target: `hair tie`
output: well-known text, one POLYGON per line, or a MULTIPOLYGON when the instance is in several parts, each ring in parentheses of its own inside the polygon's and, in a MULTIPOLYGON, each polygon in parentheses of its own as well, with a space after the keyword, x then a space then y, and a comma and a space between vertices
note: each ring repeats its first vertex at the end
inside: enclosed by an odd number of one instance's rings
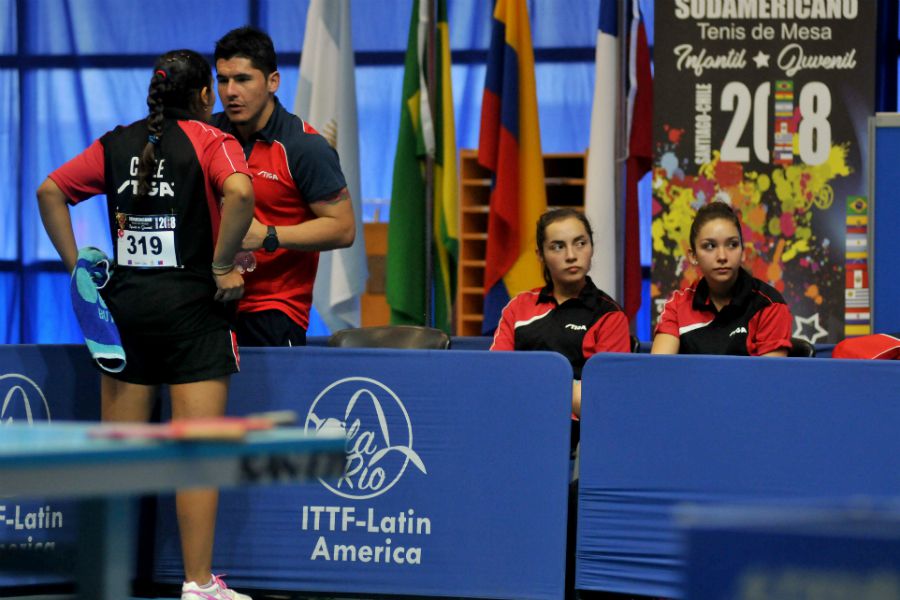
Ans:
POLYGON ((167 79, 168 75, 167 71, 163 69, 158 69, 155 71, 155 75, 159 75, 163 80, 167 79))
POLYGON ((150 143, 154 145, 158 145, 160 141, 159 137, 155 135, 151 134, 148 137, 149 144, 150 143))

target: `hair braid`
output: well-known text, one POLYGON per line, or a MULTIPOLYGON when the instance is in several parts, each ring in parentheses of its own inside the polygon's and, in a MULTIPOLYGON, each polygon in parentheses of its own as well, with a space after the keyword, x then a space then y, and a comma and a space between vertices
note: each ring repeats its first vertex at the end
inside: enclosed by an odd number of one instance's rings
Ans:
POLYGON ((156 147, 160 142, 162 137, 163 115, 165 104, 162 99, 167 90, 171 85, 164 71, 158 69, 151 80, 147 100, 149 111, 147 122, 149 134, 148 141, 141 154, 138 166, 138 187, 137 196, 139 200, 145 199, 149 194, 152 188, 151 181, 156 162, 156 147))
POLYGON ((152 192, 152 177, 156 169, 157 149, 163 138, 164 113, 166 109, 177 109, 195 113, 201 90, 212 85, 211 69, 208 62, 197 52, 190 50, 174 50, 161 55, 156 61, 147 96, 147 103, 149 110, 147 119, 148 141, 142 150, 138 165, 138 178, 137 201, 145 200, 152 192))

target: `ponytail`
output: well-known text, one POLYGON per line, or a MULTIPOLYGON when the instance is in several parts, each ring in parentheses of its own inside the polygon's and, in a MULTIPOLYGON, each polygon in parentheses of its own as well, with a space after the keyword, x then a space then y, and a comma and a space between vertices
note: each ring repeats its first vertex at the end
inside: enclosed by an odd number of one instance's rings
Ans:
POLYGON ((156 151, 162 140, 163 135, 164 113, 165 109, 178 109, 189 112, 195 104, 202 89, 212 85, 212 73, 209 63, 198 53, 192 50, 174 50, 161 55, 156 62, 148 90, 147 103, 149 110, 147 120, 148 140, 141 153, 138 165, 138 184, 136 197, 138 201, 146 200, 152 189, 152 178, 155 171, 157 158, 156 151))
POLYGON ((156 149, 162 138, 163 113, 165 106, 162 98, 171 86, 167 72, 163 69, 157 69, 151 81, 147 99, 149 113, 147 121, 149 134, 148 141, 141 154, 138 166, 138 183, 137 196, 138 200, 145 200, 152 189, 151 179, 156 165, 156 149))

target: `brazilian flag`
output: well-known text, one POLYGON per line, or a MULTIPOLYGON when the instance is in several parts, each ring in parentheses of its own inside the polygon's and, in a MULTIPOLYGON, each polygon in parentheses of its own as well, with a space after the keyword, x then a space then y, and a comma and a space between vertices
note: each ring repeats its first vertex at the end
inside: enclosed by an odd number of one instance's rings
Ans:
POLYGON ((386 297, 391 310, 391 324, 432 325, 425 322, 426 298, 434 297, 434 325, 450 334, 452 301, 455 295, 458 252, 458 190, 455 133, 450 68, 450 55, 446 0, 437 0, 436 69, 436 93, 430 108, 427 95, 427 3, 414 0, 405 63, 400 125, 393 173, 386 271, 386 297), (425 191, 425 166, 428 155, 435 160, 432 258, 433 262, 433 290, 426 290, 425 191))

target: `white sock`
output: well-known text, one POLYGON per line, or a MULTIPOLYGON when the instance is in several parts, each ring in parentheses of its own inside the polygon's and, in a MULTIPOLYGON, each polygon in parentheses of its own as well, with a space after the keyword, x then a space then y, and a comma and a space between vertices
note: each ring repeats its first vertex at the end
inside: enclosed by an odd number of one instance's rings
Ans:
POLYGON ((211 589, 216 586, 216 582, 214 577, 212 576, 211 575, 210 581, 206 584, 202 586, 200 586, 202 590, 207 590, 211 589))
MULTIPOLYGON (((209 590, 215 587, 216 586, 216 582, 214 576, 211 576, 210 580, 207 584, 201 585, 197 584, 200 589, 203 590, 209 590)), ((190 582, 183 582, 184 585, 186 585, 190 582)))

